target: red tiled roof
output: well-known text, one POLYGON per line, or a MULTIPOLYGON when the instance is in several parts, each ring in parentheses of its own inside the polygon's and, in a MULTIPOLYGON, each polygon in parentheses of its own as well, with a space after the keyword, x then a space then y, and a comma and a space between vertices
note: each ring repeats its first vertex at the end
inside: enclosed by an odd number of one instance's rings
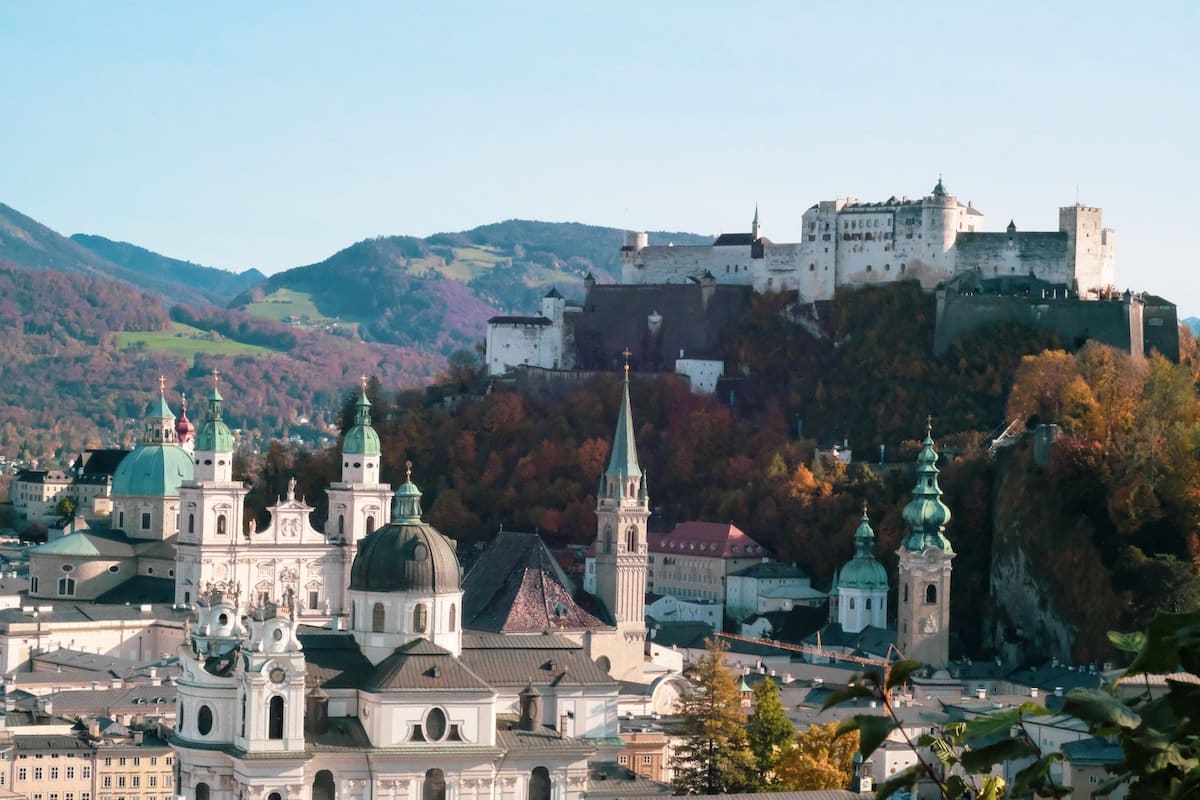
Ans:
POLYGON ((686 554, 725 558, 758 558, 768 555, 767 550, 737 527, 731 524, 696 522, 687 522, 678 525, 668 533, 648 533, 648 544, 650 552, 669 554, 686 554))

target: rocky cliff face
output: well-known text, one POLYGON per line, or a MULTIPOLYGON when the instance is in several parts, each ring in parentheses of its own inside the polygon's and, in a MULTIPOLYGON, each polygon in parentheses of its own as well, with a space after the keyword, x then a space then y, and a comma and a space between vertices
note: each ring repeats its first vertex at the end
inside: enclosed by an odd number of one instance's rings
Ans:
POLYGON ((1120 617, 1123 599, 1112 591, 1111 573, 1102 561, 1091 523, 1085 516, 1064 513, 1061 498, 1050 491, 1041 468, 1034 463, 1032 441, 1028 439, 1000 453, 996 473, 993 526, 993 543, 990 585, 995 612, 987 627, 991 642, 1005 662, 1022 663, 1055 657, 1065 663, 1085 663, 1103 658, 1110 650, 1106 635, 1120 617))

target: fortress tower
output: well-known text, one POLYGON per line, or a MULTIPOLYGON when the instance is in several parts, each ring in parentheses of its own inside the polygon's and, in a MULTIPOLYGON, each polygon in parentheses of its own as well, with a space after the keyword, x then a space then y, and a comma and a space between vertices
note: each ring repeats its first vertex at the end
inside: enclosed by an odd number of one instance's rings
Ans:
POLYGON ((1067 235, 1067 273, 1074 280, 1076 290, 1082 298, 1096 298, 1104 290, 1115 286, 1114 258, 1115 242, 1115 230, 1102 228, 1102 209, 1076 205, 1059 208, 1059 230, 1067 235))

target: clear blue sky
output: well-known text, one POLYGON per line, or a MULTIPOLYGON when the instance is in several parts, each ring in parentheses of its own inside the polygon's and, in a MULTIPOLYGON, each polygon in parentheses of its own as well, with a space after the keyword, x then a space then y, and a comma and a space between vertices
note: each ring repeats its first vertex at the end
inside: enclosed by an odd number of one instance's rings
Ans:
POLYGON ((1200 313, 1194 234, 1200 199, 1196 137, 1200 98, 1200 3, 618 3, 91 3, 0 3, 0 200, 64 233, 96 233, 209 265, 274 271, 319 260, 358 239, 381 234, 425 235, 516 217, 710 233, 747 229, 756 201, 769 237, 794 241, 803 209, 820 199, 925 194, 943 173, 950 192, 984 210, 989 228, 1055 229, 1059 205, 1081 202, 1103 207, 1106 224, 1117 229, 1117 283, 1166 295, 1186 314, 1200 313))

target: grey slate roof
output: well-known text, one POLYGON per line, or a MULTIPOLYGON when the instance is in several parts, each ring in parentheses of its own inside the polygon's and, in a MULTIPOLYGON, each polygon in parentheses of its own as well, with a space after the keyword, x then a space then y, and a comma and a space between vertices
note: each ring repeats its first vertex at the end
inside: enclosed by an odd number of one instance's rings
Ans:
POLYGON ((357 688, 374 669, 369 660, 363 656, 352 634, 300 625, 297 636, 302 646, 306 662, 306 685, 328 688, 357 688))
POLYGON ((392 654, 379 663, 363 684, 363 688, 371 691, 406 690, 467 690, 491 692, 493 688, 447 650, 431 643, 425 639, 419 638, 395 649, 392 654))
MULTIPOLYGON (((468 649, 465 640, 461 659, 473 672, 490 685, 496 687, 520 688, 530 683, 536 687, 581 684, 609 687, 615 685, 611 677, 587 657, 580 645, 570 650, 554 646, 547 648, 517 647, 506 649, 468 649)), ((541 637, 522 637, 532 639, 541 637)))
POLYGON ((747 232, 742 233, 727 233, 719 235, 713 243, 713 247, 722 246, 737 246, 741 245, 748 246, 754 243, 754 237, 753 233, 747 232))
POLYGON ((731 576, 758 578, 803 578, 808 577, 806 572, 794 565, 781 562, 770 561, 753 564, 731 573, 731 576))
POLYGON ((139 574, 132 577, 110 590, 98 596, 95 602, 107 604, 170 604, 174 598, 174 579, 139 574))
POLYGON ((605 627, 604 621, 580 605, 575 596, 576 588, 538 535, 528 533, 500 532, 477 561, 463 583, 463 628, 508 633, 539 633, 546 630, 564 629, 579 630, 605 627))

